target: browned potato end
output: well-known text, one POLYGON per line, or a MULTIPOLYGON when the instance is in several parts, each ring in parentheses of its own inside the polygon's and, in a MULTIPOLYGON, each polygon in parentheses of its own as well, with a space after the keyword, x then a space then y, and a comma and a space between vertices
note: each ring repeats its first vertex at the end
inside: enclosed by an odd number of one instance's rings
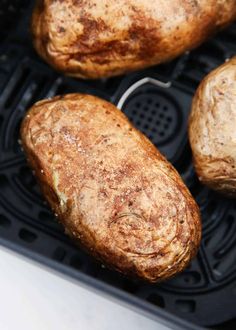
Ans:
POLYGON ((189 122, 189 135, 196 171, 200 181, 209 186, 209 187, 232 197, 236 197, 236 56, 209 74, 200 85, 197 91, 193 101, 189 122))
POLYGON ((33 42, 38 53, 52 66, 68 75, 80 78, 98 78, 114 76, 168 61, 197 46, 218 30, 229 24, 236 19, 236 0, 199 0, 195 1, 185 0, 84 0, 77 1, 73 0, 38 0, 32 16, 32 26, 33 42))

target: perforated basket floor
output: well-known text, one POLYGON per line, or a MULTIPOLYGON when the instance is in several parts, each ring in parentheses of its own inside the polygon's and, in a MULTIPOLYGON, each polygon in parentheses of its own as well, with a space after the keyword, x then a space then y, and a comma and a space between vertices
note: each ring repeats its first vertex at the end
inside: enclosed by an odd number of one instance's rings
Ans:
POLYGON ((236 327, 236 203, 213 192, 200 184, 194 172, 191 160, 191 152, 188 144, 186 127, 192 96, 201 79, 210 71, 236 52, 236 25, 232 26, 196 50, 171 63, 121 77, 102 81, 77 81, 58 74, 41 61, 32 48, 28 27, 31 8, 23 1, 0 1, 0 37, 2 41, 0 45, 0 237, 6 242, 12 242, 17 246, 26 248, 32 255, 36 252, 47 260, 47 264, 53 266, 55 261, 66 266, 69 274, 71 270, 79 279, 81 274, 86 274, 90 279, 91 286, 94 279, 119 289, 124 300, 130 301, 130 295, 138 297, 143 306, 154 314, 160 315, 160 308, 191 322, 204 326, 232 329, 236 327), (143 131, 174 165, 181 174, 201 208, 203 225, 203 237, 201 247, 198 255, 184 272, 171 280, 161 284, 152 285, 130 280, 105 268, 76 247, 67 237, 42 198, 37 185, 27 165, 18 141, 20 123, 25 111, 37 100, 54 95, 69 92, 82 92, 97 95, 119 105, 136 127, 143 131))

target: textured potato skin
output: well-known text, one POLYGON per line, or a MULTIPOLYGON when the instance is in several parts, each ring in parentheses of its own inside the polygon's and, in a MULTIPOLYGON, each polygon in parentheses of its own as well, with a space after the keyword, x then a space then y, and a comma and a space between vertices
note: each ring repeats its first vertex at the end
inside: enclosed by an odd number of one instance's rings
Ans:
POLYGON ((236 0, 105 0, 101 1, 93 0, 38 0, 33 13, 32 24, 33 42, 38 53, 50 64, 55 68, 69 75, 82 78, 97 78, 114 76, 164 62, 172 59, 184 52, 197 46, 215 32, 231 22, 236 18, 236 0))
POLYGON ((189 135, 196 171, 201 182, 207 185, 211 188, 230 196, 236 197, 236 56, 210 73, 201 83, 195 95, 189 120, 189 135))
POLYGON ((133 127, 125 116, 114 105, 93 96, 78 94, 68 94, 68 95, 38 102, 30 109, 23 121, 21 128, 22 143, 30 165, 34 170, 47 200, 65 228, 67 233, 99 260, 125 274, 138 277, 153 282, 163 280, 182 270, 196 254, 201 236, 201 225, 198 207, 177 172, 157 150, 148 139, 133 127))

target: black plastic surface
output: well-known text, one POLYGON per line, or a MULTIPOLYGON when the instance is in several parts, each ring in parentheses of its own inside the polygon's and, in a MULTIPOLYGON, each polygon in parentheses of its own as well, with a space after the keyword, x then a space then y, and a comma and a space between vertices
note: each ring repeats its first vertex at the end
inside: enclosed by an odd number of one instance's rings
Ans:
POLYGON ((129 294, 139 298, 143 304, 156 306, 156 313, 160 313, 160 308, 191 322, 201 325, 232 329, 236 327, 236 289, 236 203, 209 190, 199 183, 193 169, 190 150, 187 139, 187 120, 193 94, 201 79, 210 71, 236 52, 236 25, 232 26, 196 50, 168 64, 155 67, 125 76, 101 81, 82 81, 64 77, 53 70, 40 60, 32 48, 28 27, 31 8, 25 1, 20 1, 0 1, 0 37, 2 41, 0 45, 0 237, 6 242, 12 243, 21 250, 22 245, 33 257, 35 252, 46 258, 48 265, 54 267, 54 261, 69 267, 67 272, 80 279, 82 273, 88 275, 92 286, 94 278, 121 290, 123 299, 130 300, 129 294), (72 92, 81 92, 97 95, 117 104, 129 87, 144 77, 150 77, 163 82, 171 82, 171 87, 165 88, 157 86, 149 82, 137 88, 125 101, 122 109, 138 129, 144 132, 175 166, 181 174, 201 208, 203 224, 203 238, 198 256, 183 273, 164 283, 153 285, 127 279, 115 272, 110 271, 73 245, 44 202, 34 178, 27 165, 19 144, 19 126, 25 111, 37 100, 57 94, 72 92))

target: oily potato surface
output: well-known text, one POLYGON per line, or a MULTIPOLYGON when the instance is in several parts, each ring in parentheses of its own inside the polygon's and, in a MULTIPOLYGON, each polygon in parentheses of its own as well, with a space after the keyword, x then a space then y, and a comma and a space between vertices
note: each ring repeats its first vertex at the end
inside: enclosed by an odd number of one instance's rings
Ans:
POLYGON ((30 164, 36 173, 44 195, 64 226, 67 233, 101 261, 123 273, 153 282, 165 279, 182 270, 196 254, 201 235, 201 227, 199 209, 177 172, 157 150, 148 139, 134 128, 122 112, 113 105, 93 96, 77 94, 69 94, 63 97, 58 97, 36 103, 27 114, 22 124, 21 135, 23 146, 30 164))
POLYGON ((200 180, 211 188, 219 191, 233 197, 236 197, 236 56, 209 74, 201 83, 197 91, 193 101, 189 122, 189 135, 196 171, 200 180))
POLYGON ((105 0, 101 1, 93 0, 38 0, 32 16, 32 29, 34 45, 39 54, 50 64, 55 68, 69 75, 84 78, 97 78, 114 76, 164 62, 172 59, 184 52, 197 46, 215 32, 231 22, 236 18, 236 0, 105 0))

